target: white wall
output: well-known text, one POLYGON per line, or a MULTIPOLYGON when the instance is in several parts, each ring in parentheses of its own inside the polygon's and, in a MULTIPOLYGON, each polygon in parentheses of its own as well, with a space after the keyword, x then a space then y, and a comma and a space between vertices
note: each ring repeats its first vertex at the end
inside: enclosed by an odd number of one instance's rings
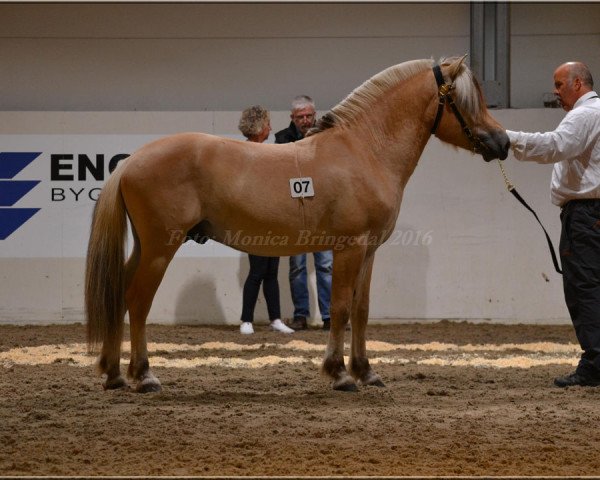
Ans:
MULTIPOLYGON (((498 166, 431 139, 409 184, 395 232, 396 244, 385 244, 377 254, 372 286, 371 311, 372 319, 489 319, 506 322, 560 322, 568 318, 563 302, 560 276, 554 273, 542 232, 532 217, 505 189, 498 166)), ((16 206, 46 206, 0 245, 0 323, 34 323, 83 321, 82 279, 89 218, 94 201, 82 197, 81 201, 49 202, 50 189, 58 183, 49 181, 47 156, 43 155, 38 163, 22 171, 15 179, 43 179, 41 183, 16 206)), ((236 135, 237 112, 190 112, 186 114, 162 112, 112 113, 0 113, 0 139, 6 152, 21 145, 24 152, 51 141, 59 153, 84 153, 88 144, 90 155, 105 148, 112 154, 123 150, 122 146, 161 134, 197 130, 229 136, 236 135)), ((241 287, 248 270, 246 257, 232 250, 186 243, 172 263, 158 292, 149 320, 164 323, 237 323, 241 309, 241 287)), ((559 236, 558 209, 549 204, 549 166, 519 164, 510 159, 505 162, 508 173, 520 192, 538 212, 554 240, 559 236)), ((514 129, 551 129, 561 120, 562 110, 501 110, 494 113, 503 124, 514 129)), ((287 277, 287 266, 284 258, 280 269, 283 315, 292 314, 287 277)), ((277 129, 287 125, 287 111, 273 112, 273 128, 277 129)), ((267 318, 262 299, 256 314, 259 319, 267 318)))
MULTIPOLYGON (((371 75, 390 65, 411 59, 460 54, 469 50, 469 3, 429 3, 231 4, 160 3, 118 4, 0 4, 0 87, 0 151, 7 151, 19 142, 52 142, 67 151, 82 143, 116 148, 152 137, 191 129, 233 136, 240 110, 260 102, 272 111, 274 129, 287 125, 290 98, 299 92, 313 95, 319 108, 326 111, 371 75)), ((505 190, 497 167, 431 141, 411 181, 398 223, 400 243, 430 232, 432 244, 386 245, 378 255, 373 282, 372 318, 492 318, 503 321, 563 321, 567 318, 559 277, 553 273, 544 238, 533 218, 505 190)), ((88 216, 90 201, 66 207, 56 203, 41 211, 6 241, 0 241, 0 322, 82 321, 81 283, 86 222, 73 226, 73 217, 88 216), (27 255, 11 254, 16 245, 27 250, 27 255)), ((600 74, 600 3, 544 3, 511 3, 511 96, 513 108, 540 108, 543 93, 552 89, 551 73, 558 63, 577 58, 588 63, 597 79, 600 74)), ((248 269, 244 257, 216 249, 211 255, 197 254, 192 250, 175 259, 157 296, 150 318, 162 322, 237 322, 241 303, 241 283, 248 269)), ((549 167, 507 161, 508 170, 523 195, 535 207, 555 240, 559 237, 558 211, 548 200, 549 167)), ((494 113, 509 127, 529 130, 554 128, 562 116, 562 110, 501 110, 494 113)), ((26 206, 49 201, 50 183, 44 181, 17 205, 26 206)), ((292 313, 283 261, 280 275, 285 315, 292 313)), ((30 170, 24 170, 19 178, 29 178, 30 170)))
POLYGON ((261 103, 273 110, 287 110, 294 94, 307 93, 316 99, 320 108, 329 109, 360 83, 387 66, 407 60, 467 52, 469 47, 469 9, 467 4, 440 4, 435 7, 436 15, 431 15, 429 6, 414 4, 223 4, 37 5, 0 5, 3 28, 0 32, 0 61, 2 72, 3 94, 0 98, 0 110, 131 111, 135 110, 168 111, 240 110, 251 104, 261 103))
POLYGON ((552 74, 557 65, 568 61, 583 61, 589 66, 598 83, 600 78, 600 3, 511 3, 511 106, 519 108, 539 108, 542 104, 542 94, 553 90, 552 74))
MULTIPOLYGON (((287 110, 290 98, 299 93, 312 94, 321 109, 329 109, 365 79, 388 66, 407 60, 461 54, 469 51, 470 19, 469 3, 352 3, 312 4, 308 3, 226 4, 0 4, 0 62, 2 66, 0 110, 11 111, 204 111, 238 111, 250 104, 262 103, 272 110, 287 110)), ((600 75, 600 3, 517 3, 510 3, 511 43, 511 106, 518 108, 541 108, 543 93, 552 90, 551 75, 557 64, 577 58, 588 63, 595 75, 600 75)))

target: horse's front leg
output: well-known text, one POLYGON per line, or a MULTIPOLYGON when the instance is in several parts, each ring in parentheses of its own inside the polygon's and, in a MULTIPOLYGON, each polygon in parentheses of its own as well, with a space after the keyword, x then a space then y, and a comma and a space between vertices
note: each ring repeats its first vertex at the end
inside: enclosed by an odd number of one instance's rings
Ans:
POLYGON ((345 247, 341 250, 334 250, 331 299, 330 308, 331 324, 326 352, 321 371, 332 379, 332 386, 334 390, 351 391, 356 391, 357 387, 353 377, 347 372, 344 362, 344 337, 345 327, 349 319, 352 306, 353 296, 357 278, 361 268, 365 253, 365 248, 358 246, 345 247))
POLYGON ((366 346, 366 327, 368 322, 369 308, 369 299, 371 276, 374 258, 374 251, 368 252, 359 275, 356 288, 353 302, 351 315, 352 329, 352 338, 350 362, 350 372, 355 379, 362 385, 372 385, 381 387, 385 386, 379 375, 375 374, 371 368, 367 357, 366 346))

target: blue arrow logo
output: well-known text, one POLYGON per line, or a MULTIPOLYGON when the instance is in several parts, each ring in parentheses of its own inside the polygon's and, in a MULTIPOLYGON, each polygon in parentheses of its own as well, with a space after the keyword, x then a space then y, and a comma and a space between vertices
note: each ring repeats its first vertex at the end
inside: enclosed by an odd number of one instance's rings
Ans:
POLYGON ((12 179, 22 170, 27 166, 41 154, 41 152, 0 152, 0 179, 12 179))
MULTIPOLYGON (((41 152, 0 152, 0 180, 0 200, 0 207, 11 207, 19 200, 35 187, 41 181, 37 180, 5 180, 13 178, 41 154, 41 152)), ((4 240, 30 219, 41 208, 0 208, 0 240, 4 240)))
POLYGON ((4 180, 0 180, 0 206, 4 207, 13 205, 30 191, 34 187, 41 181, 37 180, 9 181, 4 180))

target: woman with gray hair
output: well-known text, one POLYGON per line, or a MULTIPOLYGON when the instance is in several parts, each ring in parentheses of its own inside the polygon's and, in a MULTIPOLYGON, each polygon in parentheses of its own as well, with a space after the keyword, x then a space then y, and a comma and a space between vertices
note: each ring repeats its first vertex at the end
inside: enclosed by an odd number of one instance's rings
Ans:
POLYGON ((268 137, 271 130, 269 111, 258 105, 257 105, 246 108, 243 112, 239 121, 238 127, 242 134, 246 137, 248 141, 260 143, 264 142, 268 137))
MULTIPOLYGON (((279 257, 266 257, 249 254, 250 271, 243 287, 243 304, 240 330, 241 334, 254 334, 253 323, 254 311, 258 297, 261 283, 263 284, 263 292, 266 300, 271 329, 280 332, 289 334, 295 331, 287 326, 280 320, 280 301, 278 279, 279 257)), ((238 127, 248 141, 262 143, 268 138, 271 129, 269 112, 261 106, 253 106, 243 110, 238 127)))

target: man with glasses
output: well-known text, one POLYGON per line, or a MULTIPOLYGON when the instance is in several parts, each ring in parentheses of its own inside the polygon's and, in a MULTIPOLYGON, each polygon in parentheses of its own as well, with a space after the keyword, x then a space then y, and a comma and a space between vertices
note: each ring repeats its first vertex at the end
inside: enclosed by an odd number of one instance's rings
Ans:
MULTIPOLYGON (((306 253, 290 257, 290 266, 289 277, 291 294, 294 305, 294 316, 289 325, 293 330, 302 330, 307 329, 307 320, 310 316, 309 305, 309 298, 307 280, 306 253)), ((275 143, 290 143, 303 139, 310 128, 314 126, 316 118, 316 111, 314 101, 306 95, 301 95, 294 98, 292 102, 291 121, 289 126, 275 134, 275 143)), ((318 301, 319 308, 323 322, 323 330, 330 330, 330 315, 329 310, 330 302, 333 256, 331 250, 313 253, 315 263, 318 301)))

